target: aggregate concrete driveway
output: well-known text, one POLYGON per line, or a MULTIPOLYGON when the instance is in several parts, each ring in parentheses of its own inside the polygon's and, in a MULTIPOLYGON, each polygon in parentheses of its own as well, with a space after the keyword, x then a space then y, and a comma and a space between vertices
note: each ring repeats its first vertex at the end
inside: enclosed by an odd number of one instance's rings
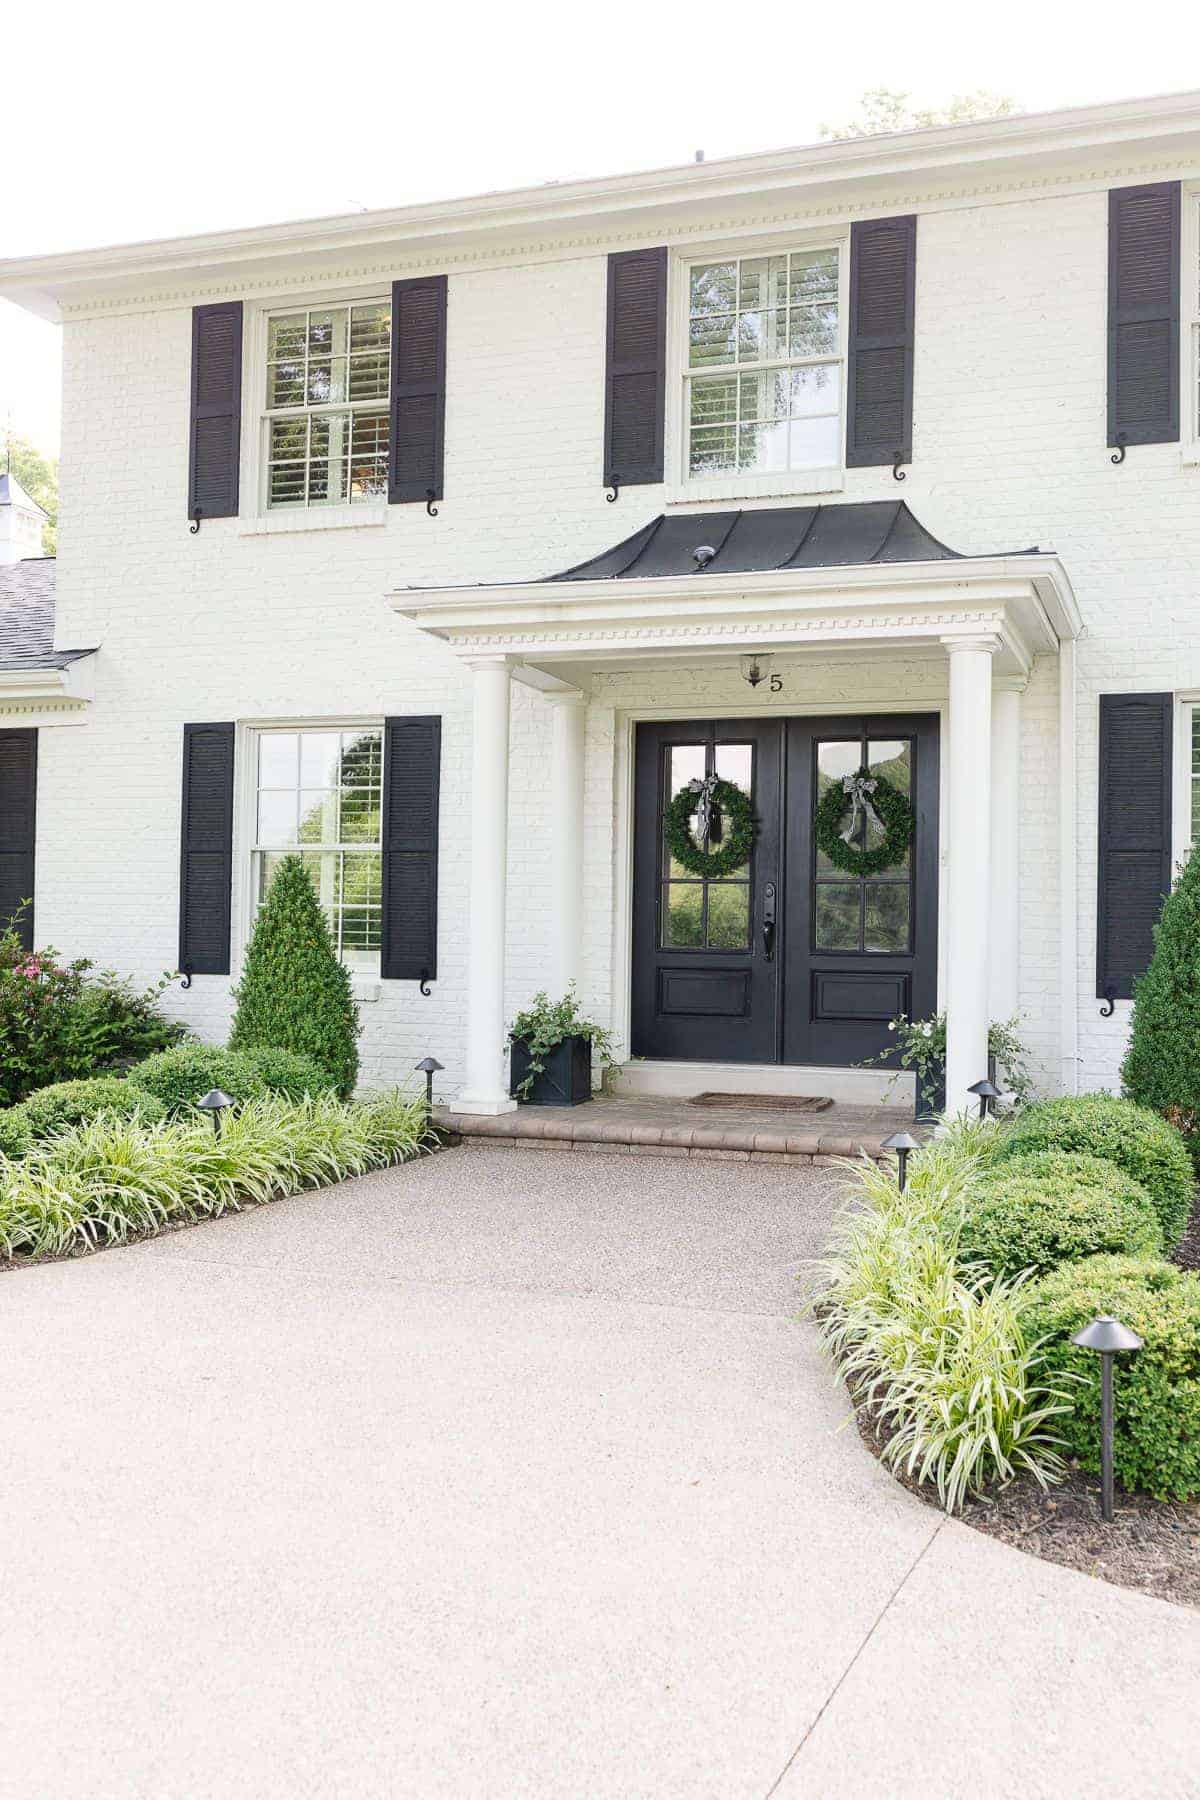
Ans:
POLYGON ((926 1509, 895 1486, 861 1447, 807 1327, 795 1324, 795 1273, 826 1230, 835 1174, 518 1150, 463 1150, 122 1251, 0 1278, 0 1365, 6 1375, 0 1489, 0 1793, 2 1797, 424 1796, 1061 1796, 1093 1791, 1200 1795, 1200 1616, 1028 1558, 926 1509))

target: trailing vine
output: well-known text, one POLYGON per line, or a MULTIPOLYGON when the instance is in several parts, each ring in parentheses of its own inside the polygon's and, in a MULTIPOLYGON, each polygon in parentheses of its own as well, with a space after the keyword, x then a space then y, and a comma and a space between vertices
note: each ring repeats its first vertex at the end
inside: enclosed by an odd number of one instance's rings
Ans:
POLYGON ((601 1064, 605 1074, 617 1064, 609 1031, 581 1014, 573 982, 561 1000, 552 1003, 544 990, 538 992, 525 1010, 516 1016, 510 1029, 510 1039, 521 1040, 529 1056, 528 1074, 513 1091, 516 1097, 527 1100, 537 1077, 544 1073, 548 1054, 565 1040, 572 1037, 586 1038, 591 1046, 593 1055, 601 1064))
POLYGON ((673 798, 665 814, 666 839, 672 858, 691 873, 711 880, 734 873, 749 861, 757 834, 751 797, 732 782, 710 777, 706 782, 693 781, 682 788, 673 798), (706 799, 710 823, 707 836, 710 847, 706 849, 692 836, 691 818, 706 799))
POLYGON ((888 781, 864 766, 855 776, 831 783, 817 806, 814 821, 815 843, 836 869, 858 877, 870 876, 901 863, 913 838, 914 817, 910 799, 888 781), (854 807, 853 823, 857 823, 860 808, 874 813, 885 831, 882 841, 870 849, 847 842, 839 830, 848 804, 854 807))

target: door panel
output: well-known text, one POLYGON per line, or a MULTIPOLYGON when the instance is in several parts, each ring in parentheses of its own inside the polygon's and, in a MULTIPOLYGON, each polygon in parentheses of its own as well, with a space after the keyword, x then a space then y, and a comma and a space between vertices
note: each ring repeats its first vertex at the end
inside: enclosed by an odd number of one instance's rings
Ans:
POLYGON ((728 720, 638 726, 635 757, 635 871, 634 875, 632 1049, 636 1056, 770 1062, 778 1059, 779 965, 772 942, 764 941, 762 914, 774 907, 780 876, 781 780, 783 729, 781 721, 728 720), (717 881, 700 880, 669 858, 662 816, 672 797, 688 782, 714 772, 751 793, 759 831, 749 865, 717 881))
MULTIPOLYGON (((843 1066, 875 1056, 888 1047, 887 1021, 901 1013, 921 1018, 936 1007, 938 759, 938 718, 889 715, 880 717, 790 720, 787 725, 786 772, 786 909, 784 1061, 843 1066), (814 844, 813 821, 816 806, 828 787, 865 765, 909 795, 915 813, 911 847, 898 862, 868 878, 854 878, 836 868, 814 844)), ((868 820, 860 820, 853 842, 871 848, 879 836, 868 820)))

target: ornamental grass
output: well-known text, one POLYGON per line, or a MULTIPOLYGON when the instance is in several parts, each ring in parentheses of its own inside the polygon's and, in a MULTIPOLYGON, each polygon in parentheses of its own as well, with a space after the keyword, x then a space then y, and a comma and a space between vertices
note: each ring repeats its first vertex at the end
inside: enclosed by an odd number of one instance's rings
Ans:
POLYGON ((37 1143, 19 1161, 0 1158, 0 1255, 25 1259, 66 1255, 128 1240, 357 1175, 413 1157, 430 1141, 424 1099, 397 1091, 357 1103, 341 1102, 329 1093, 294 1101, 276 1096, 260 1097, 226 1114, 219 1134, 200 1117, 149 1121, 104 1113, 37 1143))

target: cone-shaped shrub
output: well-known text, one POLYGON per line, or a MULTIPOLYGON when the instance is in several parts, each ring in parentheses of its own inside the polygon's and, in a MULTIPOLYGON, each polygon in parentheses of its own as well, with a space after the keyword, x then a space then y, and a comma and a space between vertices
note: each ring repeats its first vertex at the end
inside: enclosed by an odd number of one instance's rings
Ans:
POLYGON ((282 860, 260 909, 246 953, 242 979, 234 991, 237 1007, 229 1046, 242 1050, 265 1044, 308 1055, 326 1073, 338 1092, 347 1097, 355 1087, 358 1063, 356 1040, 360 1028, 348 971, 335 954, 325 915, 299 856, 288 856, 282 860))
POLYGON ((1154 952, 1148 970, 1136 983, 1130 1043, 1122 1069, 1123 1088, 1130 1098, 1164 1115, 1184 1132, 1194 1159, 1200 1154, 1200 856, 1192 854, 1162 908, 1158 924, 1154 928, 1154 952))

